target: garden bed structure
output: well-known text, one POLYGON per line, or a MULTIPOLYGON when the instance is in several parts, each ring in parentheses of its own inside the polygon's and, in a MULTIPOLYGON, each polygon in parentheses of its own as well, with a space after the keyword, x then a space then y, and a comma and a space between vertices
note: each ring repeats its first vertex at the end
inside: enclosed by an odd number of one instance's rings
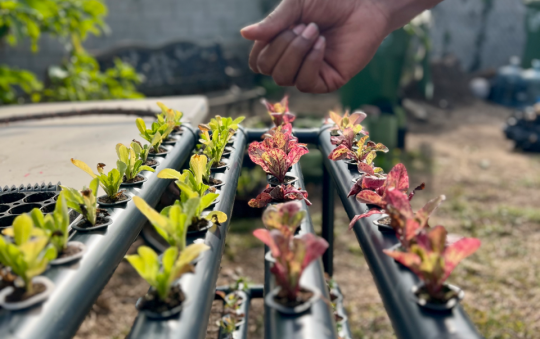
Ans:
MULTIPOLYGON (((73 234, 70 239, 87 245, 87 254, 75 264, 51 267, 44 275, 55 282, 56 288, 48 299, 40 305, 27 310, 15 312, 0 310, 0 337, 8 339, 35 338, 51 338, 60 339, 72 337, 116 267, 140 231, 146 220, 131 201, 122 206, 108 209, 114 222, 107 229, 73 234)), ((367 206, 347 196, 353 179, 358 173, 343 162, 332 162, 326 158, 335 147, 330 142, 330 125, 319 129, 293 130, 300 142, 318 144, 326 160, 323 187, 323 237, 331 244, 323 258, 312 262, 306 269, 301 279, 303 285, 317 288, 322 295, 307 312, 289 317, 266 307, 265 318, 265 338, 310 338, 338 338, 334 316, 328 303, 329 295, 324 278, 324 272, 332 274, 333 194, 336 189, 350 218, 368 210, 367 206)), ((378 215, 361 220, 354 225, 354 230, 374 278, 398 338, 482 338, 460 305, 444 312, 429 311, 419 307, 411 294, 411 287, 419 282, 416 276, 381 252, 397 243, 396 236, 380 232, 372 222, 378 215)), ((140 312, 128 338, 205 338, 212 303, 215 296, 217 276, 229 226, 238 177, 241 171, 243 154, 249 141, 260 140, 261 131, 238 129, 227 167, 223 172, 225 184, 221 189, 221 198, 213 209, 225 212, 230 217, 215 230, 200 237, 211 248, 197 261, 195 274, 182 277, 181 284, 188 299, 181 313, 166 320, 151 320, 140 312)), ((186 131, 160 163, 157 169, 170 168, 179 169, 189 157, 199 136, 192 128, 187 127, 186 131)), ((149 180, 137 188, 128 188, 128 194, 142 197, 151 206, 155 206, 170 181, 158 179, 155 173, 143 172, 149 180)), ((275 284, 269 273, 269 262, 262 258, 265 263, 265 288, 254 288, 249 291, 246 303, 252 298, 264 297, 275 284)), ((309 215, 300 225, 300 234, 314 231, 309 215)), ((301 168, 295 164, 291 173, 299 178, 299 186, 304 187, 301 168)), ((233 339, 246 338, 245 326, 234 332, 233 339)), ((350 336, 350 330, 346 328, 338 333, 344 339, 350 336)), ((306 203, 302 201, 302 208, 307 209, 306 203)), ((338 307, 344 316, 342 304, 338 307)))

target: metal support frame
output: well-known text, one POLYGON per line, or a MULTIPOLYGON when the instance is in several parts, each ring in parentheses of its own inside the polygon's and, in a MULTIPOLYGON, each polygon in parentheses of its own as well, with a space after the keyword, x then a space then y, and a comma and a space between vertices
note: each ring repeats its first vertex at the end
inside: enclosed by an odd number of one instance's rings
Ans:
POLYGON ((214 209, 222 211, 227 214, 229 220, 219 226, 215 232, 208 231, 204 236, 204 241, 211 249, 202 254, 201 258, 196 264, 195 273, 183 276, 180 281, 186 297, 185 303, 181 314, 167 321, 158 321, 147 318, 143 312, 139 314, 128 337, 132 339, 139 338, 175 338, 202 339, 206 337, 206 331, 213 300, 222 256, 225 246, 225 241, 229 228, 238 180, 241 172, 243 156, 246 145, 246 136, 243 129, 239 129, 233 146, 234 150, 230 156, 224 179, 225 185, 221 188, 220 199, 214 209))
MULTIPOLYGON (((47 300, 42 303, 38 309, 34 307, 16 312, 0 309, 0 339, 65 339, 73 337, 95 301, 144 225, 146 219, 138 210, 133 201, 129 201, 125 205, 107 209, 114 222, 105 229, 88 232, 75 232, 70 240, 83 242, 87 248, 85 255, 79 260, 71 264, 52 266, 43 274, 55 283, 55 288, 47 300)), ((186 161, 195 145, 195 133, 191 127, 185 125, 182 137, 164 158, 160 159, 156 172, 163 168, 178 168, 186 161)), ((142 172, 149 180, 136 188, 126 188, 129 194, 141 197, 151 206, 156 206, 169 181, 157 178, 158 173, 142 172)))

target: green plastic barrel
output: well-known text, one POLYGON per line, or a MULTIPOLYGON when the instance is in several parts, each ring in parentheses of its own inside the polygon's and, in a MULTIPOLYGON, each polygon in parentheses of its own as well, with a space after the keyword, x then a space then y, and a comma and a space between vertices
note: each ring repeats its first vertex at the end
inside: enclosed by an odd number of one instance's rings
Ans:
POLYGON ((525 48, 522 59, 522 68, 531 68, 531 63, 533 59, 540 59, 540 0, 529 0, 525 2, 526 4, 526 18, 525 23, 527 35, 526 41, 525 48))

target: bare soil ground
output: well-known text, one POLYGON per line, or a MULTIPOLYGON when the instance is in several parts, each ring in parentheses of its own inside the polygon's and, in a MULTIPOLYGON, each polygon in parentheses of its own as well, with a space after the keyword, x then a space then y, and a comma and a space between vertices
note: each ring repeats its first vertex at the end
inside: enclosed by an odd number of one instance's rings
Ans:
MULTIPOLYGON (((447 200, 432 219, 432 225, 441 224, 449 228, 451 232, 482 239, 482 248, 458 268, 449 280, 463 287, 466 292, 464 304, 473 321, 486 338, 538 338, 540 323, 540 289, 538 284, 540 273, 540 211, 536 206, 540 200, 540 156, 516 152, 501 132, 501 126, 509 111, 503 108, 476 101, 447 111, 420 102, 430 112, 427 123, 410 120, 406 154, 402 155, 411 173, 413 184, 425 181, 429 189, 416 195, 413 205, 417 208, 435 195, 446 194, 447 200)), ((354 237, 347 230, 348 219, 338 200, 336 214, 335 276, 344 293, 354 338, 394 338, 393 331, 362 253, 354 237)), ((124 338, 128 332, 136 315, 134 304, 137 298, 146 292, 147 286, 127 263, 122 262, 75 337, 80 339, 124 338)), ((222 262, 222 269, 218 284, 232 283, 231 273, 238 268, 255 283, 263 283, 263 247, 251 234, 252 230, 262 226, 259 220, 240 220, 233 223, 222 262)), ((321 115, 338 105, 339 99, 336 95, 318 96, 292 94, 292 108, 321 115)), ((263 338, 263 306, 261 301, 254 301, 250 312, 249 329, 251 339, 263 338)), ((308 187, 314 205, 311 210, 314 223, 320 224, 320 200, 314 199, 321 188, 308 187)), ((208 331, 208 338, 216 338, 215 329, 208 331)), ((135 251, 138 241, 129 251, 135 251)))

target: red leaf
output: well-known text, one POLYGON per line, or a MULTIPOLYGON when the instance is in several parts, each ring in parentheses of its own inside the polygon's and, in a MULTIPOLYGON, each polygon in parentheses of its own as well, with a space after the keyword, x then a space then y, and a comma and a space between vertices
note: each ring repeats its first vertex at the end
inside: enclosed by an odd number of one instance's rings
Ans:
POLYGON ((392 207, 399 211, 402 216, 407 219, 412 219, 414 216, 411 206, 406 194, 398 190, 394 189, 390 189, 385 192, 384 200, 387 205, 392 205, 392 207))
POLYGON ((428 227, 428 222, 429 218, 431 215, 445 199, 445 195, 440 196, 429 201, 429 202, 425 204, 423 208, 417 211, 415 215, 416 219, 419 221, 422 228, 427 227, 428 227))
POLYGON ((387 189, 392 188, 402 191, 407 191, 409 187, 409 179, 407 171, 403 164, 399 163, 393 167, 391 171, 388 173, 387 178, 386 185, 387 189))
POLYGON ((353 153, 344 145, 340 145, 333 150, 328 157, 329 159, 334 161, 346 159, 350 159, 353 155, 353 153))
POLYGON ((287 155, 280 149, 270 149, 262 154, 262 158, 264 162, 268 169, 268 172, 273 175, 277 179, 279 183, 283 183, 287 172, 290 166, 287 160, 287 155))
POLYGON ((327 241, 310 233, 306 233, 300 237, 300 241, 304 242, 306 249, 306 254, 302 263, 302 271, 313 261, 319 258, 325 252, 329 245, 327 241))
POLYGON ((363 162, 358 162, 357 164, 358 170, 359 172, 363 172, 369 175, 376 175, 372 166, 367 164, 363 162))
POLYGON ((446 280, 455 268, 462 260, 476 252, 481 245, 480 240, 475 238, 464 238, 459 240, 446 248, 444 255, 445 267, 445 272, 441 282, 442 283, 446 280))
POLYGON ((372 209, 365 213, 360 215, 356 215, 351 221, 349 225, 349 230, 353 228, 354 225, 358 220, 369 217, 376 214, 380 214, 384 213, 380 210, 376 209, 372 209))
POLYGON ((381 187, 383 187, 386 181, 386 178, 381 178, 373 176, 364 176, 362 182, 362 187, 363 189, 376 190, 381 187))
POLYGON ((379 195, 373 191, 365 190, 364 190, 359 193, 356 197, 357 200, 363 203, 370 204, 372 204, 380 206, 383 208, 385 207, 385 203, 380 195, 379 195))
POLYGON ((351 189, 347 197, 350 197, 359 193, 363 189, 362 184, 362 178, 359 178, 355 183, 351 189))

